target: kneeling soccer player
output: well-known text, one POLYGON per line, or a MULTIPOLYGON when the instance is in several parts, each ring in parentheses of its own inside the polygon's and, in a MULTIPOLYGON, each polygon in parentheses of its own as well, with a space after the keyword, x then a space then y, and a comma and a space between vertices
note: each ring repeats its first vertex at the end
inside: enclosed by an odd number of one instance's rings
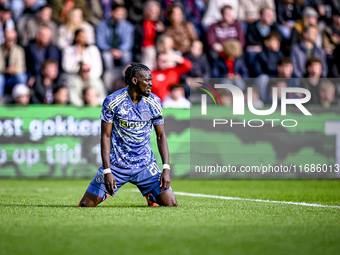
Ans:
POLYGON ((170 176, 169 155, 165 132, 164 131, 164 120, 162 117, 162 109, 161 100, 155 95, 151 93, 152 82, 152 75, 148 67, 139 63, 132 63, 127 69, 125 73, 125 82, 128 86, 111 94, 104 100, 101 113, 101 153, 103 165, 99 168, 97 173, 91 182, 79 204, 82 207, 94 207, 103 201, 110 195, 114 196, 121 186, 128 182, 135 184, 147 199, 149 206, 177 206, 177 202, 173 192, 170 186, 170 176), (150 145, 150 136, 153 124, 156 132, 158 148, 163 162, 163 173, 158 167, 150 145))

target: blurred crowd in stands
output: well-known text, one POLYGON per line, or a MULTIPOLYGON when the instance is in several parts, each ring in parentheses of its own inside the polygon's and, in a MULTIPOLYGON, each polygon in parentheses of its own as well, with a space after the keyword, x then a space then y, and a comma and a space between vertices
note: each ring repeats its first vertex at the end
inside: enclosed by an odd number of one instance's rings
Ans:
MULTIPOLYGON (((260 107, 272 101, 272 88, 295 87, 307 88, 313 94, 310 103, 326 107, 339 104, 340 85, 337 79, 330 78, 340 78, 340 0, 158 0, 52 0, 0 0, 0 104, 69 104, 77 106, 99 106, 108 94, 125 87, 123 74, 126 68, 132 61, 144 63, 152 70, 153 80, 153 93, 160 97, 165 107, 184 108, 190 107, 189 96, 197 85, 209 78, 215 78, 220 82, 232 83, 244 91, 249 86, 253 88, 254 105, 260 107)), ((233 99, 228 91, 218 91, 225 105, 230 105, 233 99)))

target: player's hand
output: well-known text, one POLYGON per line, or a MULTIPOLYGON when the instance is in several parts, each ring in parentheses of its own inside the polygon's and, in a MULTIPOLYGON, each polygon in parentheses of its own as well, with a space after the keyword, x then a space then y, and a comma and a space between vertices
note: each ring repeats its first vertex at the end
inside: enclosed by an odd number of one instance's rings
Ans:
POLYGON ((168 169, 164 169, 162 175, 161 173, 160 183, 160 187, 162 188, 161 190, 162 192, 167 189, 170 188, 170 170, 168 169))
POLYGON ((108 192, 111 196, 115 194, 114 188, 117 189, 116 182, 114 177, 112 173, 106 173, 108 174, 104 174, 104 183, 106 188, 108 192))

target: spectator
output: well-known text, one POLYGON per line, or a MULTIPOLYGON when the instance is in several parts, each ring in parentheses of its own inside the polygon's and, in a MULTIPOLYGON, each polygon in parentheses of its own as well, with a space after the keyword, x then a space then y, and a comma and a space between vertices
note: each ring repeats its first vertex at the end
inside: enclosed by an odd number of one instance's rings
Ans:
MULTIPOLYGON (((132 24, 136 24, 142 21, 143 17, 143 7, 147 0, 124 0, 125 5, 127 10, 128 15, 128 19, 132 24)), ((117 2, 117 3, 122 2, 124 1, 120 0, 113 0, 117 2)))
POLYGON ((29 44, 29 42, 35 38, 38 32, 39 27, 43 25, 49 27, 52 32, 52 38, 51 40, 55 45, 57 41, 57 24, 53 21, 51 20, 52 14, 52 9, 49 5, 44 5, 39 8, 35 15, 27 19, 27 21, 25 24, 18 32, 20 36, 19 37, 20 44, 25 47, 29 44))
POLYGON ((76 106, 80 107, 84 105, 83 96, 83 90, 86 88, 90 87, 94 87, 97 92, 97 96, 98 100, 97 105, 102 103, 106 96, 106 93, 104 85, 101 79, 99 78, 91 78, 90 75, 91 66, 87 64, 83 63, 80 69, 78 74, 75 74, 70 77, 68 88, 69 86, 69 91, 70 103, 76 106))
POLYGON ((267 98, 266 99, 267 95, 269 95, 271 88, 268 84, 269 82, 274 80, 276 79, 285 80, 287 84, 288 87, 299 87, 300 85, 300 80, 293 76, 293 67, 292 60, 288 57, 282 57, 278 60, 277 65, 277 71, 275 76, 261 75, 257 78, 256 78, 254 82, 258 89, 259 89, 260 97, 262 101, 266 102, 267 98))
POLYGON ((25 84, 18 84, 16 85, 15 85, 12 91, 12 99, 13 99, 12 103, 18 105, 24 106, 29 104, 30 100, 30 92, 29 87, 25 84))
MULTIPOLYGON (((302 20, 300 20, 295 23, 295 27, 292 29, 291 34, 291 38, 289 44, 289 46, 299 43, 303 40, 303 32, 305 28, 310 26, 314 26, 318 27, 318 20, 319 14, 311 7, 308 6, 304 8, 302 15, 302 20)), ((319 47, 321 47, 321 41, 322 43, 321 37, 321 33, 319 29, 318 28, 319 31, 314 43, 319 47)), ((288 50, 290 50, 290 47, 288 47, 288 50)))
POLYGON ((169 96, 165 98, 163 105, 164 108, 190 108, 190 102, 189 100, 185 98, 185 92, 184 87, 180 84, 175 84, 170 87, 170 94, 169 96))
MULTIPOLYGON (((246 46, 245 50, 246 52, 245 56, 247 65, 251 71, 255 63, 255 59, 257 54, 262 51, 263 46, 265 37, 269 35, 269 33, 274 32, 279 33, 278 27, 274 20, 274 14, 271 8, 267 7, 263 7, 260 12, 260 16, 259 20, 255 22, 248 25, 246 36, 246 46)), ((254 74, 252 71, 252 77, 254 74)))
POLYGON ((277 1, 277 9, 276 7, 278 26, 281 34, 285 40, 289 40, 291 35, 291 32, 297 21, 301 19, 302 15, 302 10, 303 6, 301 2, 303 2, 300 0, 284 0, 280 1, 277 1))
POLYGON ((228 107, 232 106, 233 104, 233 97, 231 93, 229 91, 225 90, 218 90, 218 95, 219 95, 223 106, 228 107))
POLYGON ((206 63, 208 63, 208 60, 206 55, 203 51, 203 44, 200 40, 195 40, 194 42, 193 40, 191 47, 190 52, 185 55, 185 57, 191 61, 193 65, 192 64, 192 69, 187 73, 182 75, 181 79, 185 81, 188 86, 190 84, 189 80, 190 80, 195 83, 194 79, 198 80, 202 82, 202 79, 210 78, 211 76, 211 71, 210 66, 206 63))
MULTIPOLYGON (((180 51, 174 50, 174 41, 172 37, 166 34, 164 34, 160 36, 157 41, 157 52, 160 53, 165 54, 170 57, 173 56, 182 56, 182 54, 180 51)), ((176 66, 177 64, 177 62, 176 61, 170 62, 171 61, 167 62, 167 68, 171 68, 176 66)))
POLYGON ((282 78, 287 79, 287 86, 290 87, 298 87, 300 86, 300 82, 293 74, 293 64, 291 58, 287 57, 284 57, 280 58, 277 64, 277 74, 276 78, 282 78))
MULTIPOLYGON (((273 102, 273 93, 272 95, 273 88, 276 88, 277 90, 277 103, 280 104, 281 104, 282 88, 286 88, 287 86, 287 81, 284 79, 272 79, 269 83, 269 87, 268 94, 266 97, 266 104, 272 104, 273 102)), ((292 95, 292 93, 288 93, 287 96, 287 98, 295 98, 296 96, 297 95, 292 95)))
POLYGON ((242 90, 245 88, 245 83, 241 78, 249 78, 249 73, 244 61, 243 54, 243 50, 241 45, 239 41, 234 39, 229 39, 223 44, 224 50, 224 55, 220 56, 218 60, 214 62, 213 71, 213 77, 218 78, 222 78, 222 82, 232 84, 238 87, 242 90))
POLYGON ((104 14, 103 5, 102 7, 102 2, 108 1, 109 3, 109 0, 88 0, 87 3, 88 3, 88 7, 89 13, 88 20, 93 26, 97 26, 101 21, 105 19, 104 14))
POLYGON ((331 24, 332 20, 332 11, 337 9, 340 10, 340 2, 337 0, 309 0, 309 5, 315 9, 316 10, 317 10, 320 16, 320 20, 328 25, 331 24))
POLYGON ((325 80, 321 82, 319 86, 319 94, 320 102, 321 106, 325 108, 329 108, 334 102, 335 96, 335 88, 334 84, 330 81, 329 80, 325 80))
POLYGON ((86 43, 89 44, 94 44, 95 42, 95 36, 93 27, 87 22, 83 20, 83 15, 82 10, 78 8, 78 9, 71 9, 67 15, 66 23, 61 25, 60 26, 58 30, 58 41, 57 45, 61 50, 68 46, 72 45, 72 44, 74 40, 74 32, 80 29, 85 31, 87 36, 87 40, 86 43))
POLYGON ((280 78, 292 78, 293 76, 293 67, 292 60, 288 57, 283 57, 278 61, 277 68, 277 77, 280 78))
POLYGON ((87 88, 83 89, 83 97, 84 105, 92 107, 95 107, 101 105, 99 102, 100 102, 99 98, 98 97, 98 93, 95 87, 85 87, 87 88))
POLYGON ((133 49, 134 61, 143 63, 147 66, 152 70, 156 68, 156 41, 159 34, 164 31, 164 27, 163 23, 159 20, 161 11, 159 2, 155 1, 148 1, 143 9, 144 19, 141 23, 137 23, 135 26, 135 32, 134 37, 135 39, 133 49))
POLYGON ((41 69, 41 73, 36 76, 35 81, 32 88, 33 92, 32 96, 31 97, 31 103, 36 104, 52 104, 54 100, 53 95, 53 89, 57 88, 58 66, 58 62, 53 60, 46 60, 43 64, 41 69))
POLYGON ((11 10, 8 8, 1 5, 0 6, 0 45, 4 43, 5 39, 5 32, 8 30, 15 30, 15 24, 13 20, 12 19, 11 10))
MULTIPOLYGON (((43 6, 47 4, 48 3, 44 0, 26 0, 22 1, 24 5, 20 7, 20 4, 16 4, 14 3, 19 1, 13 1, 13 3, 14 13, 17 26, 17 31, 22 31, 23 31, 25 26, 26 26, 28 20, 34 16, 41 6, 43 6)), ((20 36, 20 32, 19 33, 20 36)))
POLYGON ((66 22, 67 15, 71 9, 81 9, 84 16, 84 20, 88 21, 88 10, 87 1, 85 0, 55 0, 51 1, 53 12, 52 16, 54 21, 59 22, 57 23, 62 23, 66 22))
POLYGON ((112 0, 100 0, 104 15, 104 19, 108 19, 111 18, 112 8, 112 0))
POLYGON ((180 76, 190 71, 192 67, 192 63, 187 59, 181 56, 168 56, 165 54, 159 54, 157 58, 157 69, 152 71, 152 75, 153 79, 152 81, 153 85, 152 88, 152 92, 155 94, 163 101, 170 93, 169 88, 173 85, 177 84, 180 80, 180 76), (171 68, 167 68, 169 61, 175 61, 178 63, 176 67, 171 68))
POLYGON ((340 59, 340 43, 335 49, 333 52, 333 58, 334 60, 331 67, 331 73, 330 71, 331 77, 333 77, 340 78, 340 61, 334 61, 340 59))
POLYGON ((10 9, 11 9, 10 0, 0 0, 0 6, 3 7, 10 9))
POLYGON ((108 91, 107 89, 109 95, 110 94, 116 91, 126 87, 127 86, 125 82, 125 73, 126 69, 131 65, 129 64, 125 66, 121 73, 113 82, 111 86, 109 86, 108 91))
POLYGON ((270 77, 272 76, 276 76, 277 74, 277 64, 279 60, 281 54, 280 51, 280 42, 281 38, 277 33, 273 32, 272 32, 266 38, 265 37, 263 50, 256 56, 254 69, 257 76, 262 75, 266 75, 270 77))
POLYGON ((223 52, 223 43, 227 40, 232 38, 240 41, 243 48, 245 44, 245 39, 243 30, 241 25, 237 22, 235 20, 233 16, 233 10, 231 6, 227 5, 221 8, 222 20, 216 23, 212 24, 209 28, 207 32, 207 39, 208 47, 216 54, 212 54, 213 58, 217 58, 219 54, 223 52))
POLYGON ((195 28, 192 23, 187 21, 183 21, 184 16, 183 15, 183 11, 181 7, 177 5, 173 5, 169 8, 167 16, 170 24, 166 29, 166 34, 172 37, 174 41, 174 49, 180 51, 181 53, 185 53, 189 51, 192 41, 198 39, 197 33, 195 28))
MULTIPOLYGON (((218 61, 215 62, 213 69, 213 76, 217 78, 227 78, 233 80, 238 80, 241 78, 249 78, 249 73, 244 61, 243 56, 243 50, 241 45, 239 41, 235 39, 231 39, 224 42, 223 46, 224 50, 223 55, 219 57, 218 61)), ((244 89, 244 85, 242 85, 240 89, 244 89)))
MULTIPOLYGON (((177 0, 176 4, 180 4, 182 8, 184 11, 185 20, 186 20, 192 23, 195 27, 200 37, 202 31, 201 20, 202 20, 202 16, 206 10, 206 5, 208 1, 204 0, 184 0, 180 2, 178 1, 177 0)), ((172 0, 168 1, 163 1, 163 4, 164 10, 168 10, 169 6, 169 5, 174 4, 172 0)))
POLYGON ((208 1, 206 11, 202 20, 202 26, 206 29, 212 24, 216 23, 222 19, 222 16, 220 11, 223 6, 227 5, 231 6, 234 11, 233 13, 235 21, 237 18, 238 11, 239 5, 239 1, 237 0, 215 0, 213 1, 208 1))
POLYGON ((265 7, 265 6, 271 9, 274 14, 274 18, 275 16, 275 7, 274 0, 239 0, 238 16, 238 20, 243 22, 247 24, 250 24, 254 22, 260 18, 260 14, 261 8, 265 7))
POLYGON ((322 62, 322 76, 325 77, 327 76, 328 70, 326 63, 325 53, 322 49, 316 46, 314 42, 316 41, 318 34, 318 26, 310 26, 305 29, 303 35, 303 39, 300 43, 293 45, 290 53, 293 64, 294 70, 294 75, 299 78, 303 77, 306 72, 306 63, 309 58, 314 57, 319 58, 322 62))
POLYGON ((301 82, 301 87, 306 89, 311 92, 311 98, 308 103, 313 104, 317 104, 320 102, 319 93, 319 87, 321 82, 322 66, 322 62, 320 59, 312 57, 308 60, 306 65, 307 69, 307 74, 305 75, 306 79, 302 79, 301 82))
POLYGON ((60 86, 56 86, 53 90, 53 104, 60 105, 67 105, 69 102, 69 92, 68 87, 59 85, 60 86))
MULTIPOLYGON (((23 0, 22 3, 23 5, 19 7, 18 5, 17 8, 12 8, 18 10, 18 17, 23 16, 26 14, 35 14, 41 6, 48 4, 46 0, 23 0), (21 11, 19 14, 19 10, 21 9, 21 11)), ((16 1, 11 1, 14 2, 16 1)))
POLYGON ((252 104, 256 109, 264 107, 264 103, 262 102, 260 98, 260 94, 259 90, 256 86, 252 85, 253 86, 247 86, 244 90, 244 100, 246 105, 248 102, 248 89, 249 87, 252 88, 252 104))
POLYGON ((265 37, 269 35, 269 33, 274 32, 278 34, 280 34, 276 23, 274 19, 274 14, 273 10, 269 7, 263 7, 260 12, 260 16, 259 20, 249 25, 248 28, 246 36, 246 39, 247 51, 261 52, 263 44, 265 37))
MULTIPOLYGON (((29 45, 25 49, 26 59, 26 63, 28 78, 35 76, 40 72, 42 64, 48 59, 54 60, 58 63, 60 60, 60 53, 57 47, 53 44, 51 42, 52 31, 46 26, 41 26, 38 31, 35 40, 31 41, 29 45)), ((30 87, 34 81, 32 79, 27 82, 30 87)))
POLYGON ((126 9, 123 5, 113 4, 112 9, 112 16, 110 19, 103 21, 97 26, 96 31, 96 39, 97 45, 101 53, 104 65, 105 72, 104 75, 105 82, 107 85, 112 83, 116 76, 120 74, 123 67, 130 63, 132 59, 132 55, 131 53, 134 41, 134 29, 133 25, 129 22, 125 20, 126 13, 126 9))
POLYGON ((322 37, 322 44, 325 51, 328 55, 332 55, 334 50, 336 46, 340 44, 340 10, 336 9, 334 9, 332 15, 332 24, 324 29, 322 37))
POLYGON ((102 74, 103 70, 102 66, 102 62, 99 50, 95 45, 87 45, 87 35, 85 30, 80 29, 75 31, 73 46, 68 46, 63 50, 62 55, 62 67, 65 72, 69 74, 75 74, 79 72, 81 65, 81 63, 85 63, 91 67, 90 76, 92 78, 99 78, 102 74))
POLYGON ((4 92, 11 93, 12 88, 15 84, 22 83, 26 83, 27 79, 26 73, 25 58, 24 51, 22 47, 16 44, 17 38, 17 34, 15 30, 7 30, 5 33, 5 40, 4 44, 0 46, 0 98, 3 96, 4 92))
POLYGON ((23 1, 19 0, 1 0, 0 3, 0 5, 6 8, 11 10, 12 14, 12 15, 14 22, 17 22, 19 15, 21 15, 21 13, 24 7, 24 5, 23 1))
POLYGON ((271 32, 264 40, 264 45, 263 49, 260 53, 256 55, 254 65, 251 69, 254 70, 254 75, 257 77, 254 82, 257 87, 258 87, 261 98, 264 102, 266 99, 266 95, 267 85, 271 77, 275 77, 277 74, 277 64, 281 55, 280 50, 280 41, 281 37, 275 32, 271 32))

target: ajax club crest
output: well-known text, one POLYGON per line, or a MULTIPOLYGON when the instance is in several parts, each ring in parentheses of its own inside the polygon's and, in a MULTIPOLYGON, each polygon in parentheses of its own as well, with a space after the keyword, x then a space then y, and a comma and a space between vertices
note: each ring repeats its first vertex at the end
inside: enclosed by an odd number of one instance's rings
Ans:
POLYGON ((143 121, 149 121, 151 118, 151 114, 149 112, 145 111, 143 112, 142 112, 141 116, 143 121))

